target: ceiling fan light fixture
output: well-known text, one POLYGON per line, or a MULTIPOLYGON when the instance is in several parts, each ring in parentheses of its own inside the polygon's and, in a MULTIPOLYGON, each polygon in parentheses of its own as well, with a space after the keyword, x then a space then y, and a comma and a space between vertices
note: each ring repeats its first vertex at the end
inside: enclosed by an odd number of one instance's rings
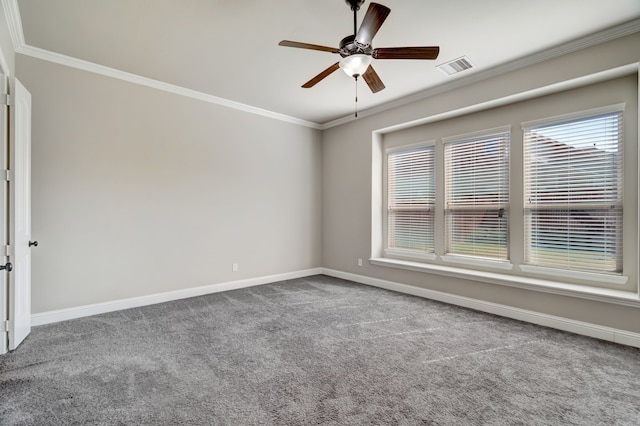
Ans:
POLYGON ((372 57, 370 55, 360 54, 353 54, 342 59, 339 64, 340 68, 348 75, 352 77, 359 76, 363 75, 372 61, 372 57))

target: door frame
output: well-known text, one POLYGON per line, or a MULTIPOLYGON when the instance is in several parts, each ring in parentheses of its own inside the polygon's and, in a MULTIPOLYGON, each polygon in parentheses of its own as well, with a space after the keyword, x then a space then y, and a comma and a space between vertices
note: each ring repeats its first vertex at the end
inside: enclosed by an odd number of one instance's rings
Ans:
MULTIPOLYGON (((3 251, 0 255, 0 263, 5 264, 9 261, 8 252, 8 233, 9 227, 8 216, 9 212, 8 205, 9 200, 8 195, 9 183, 6 179, 8 167, 9 130, 10 122, 8 101, 9 97, 9 77, 3 73, 0 76, 0 97, 2 100, 0 107, 1 110, 0 115, 0 169, 5 175, 5 179, 0 179, 0 247, 3 251)), ((4 271, 0 273, 0 355, 8 352, 9 336, 8 324, 9 318, 9 281, 7 273, 4 271)), ((0 63, 0 72, 4 71, 0 63)))

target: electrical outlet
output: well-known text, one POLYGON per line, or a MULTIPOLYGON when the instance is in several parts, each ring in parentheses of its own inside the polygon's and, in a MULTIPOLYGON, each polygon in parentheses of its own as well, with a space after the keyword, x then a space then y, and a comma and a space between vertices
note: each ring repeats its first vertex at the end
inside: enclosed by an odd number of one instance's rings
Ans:
POLYGON ((361 258, 358 258, 357 263, 359 267, 362 267, 363 266, 363 262, 361 258))
POLYGON ((232 272, 237 272, 239 270, 238 265, 238 263, 233 263, 232 266, 232 272))

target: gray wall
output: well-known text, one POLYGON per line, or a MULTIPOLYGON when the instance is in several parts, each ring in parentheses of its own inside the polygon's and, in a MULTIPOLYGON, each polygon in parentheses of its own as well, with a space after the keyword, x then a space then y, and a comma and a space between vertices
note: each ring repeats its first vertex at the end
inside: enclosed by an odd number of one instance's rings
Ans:
POLYGON ((34 313, 319 267, 321 258, 320 221, 321 148, 319 131, 218 106, 16 54, 16 73, 33 97, 32 160, 32 236, 41 243, 33 252, 32 279, 32 309, 34 313), (239 263, 239 272, 232 272, 232 263, 239 263))
MULTIPOLYGON (((372 146, 372 131, 508 96, 640 61, 640 33, 626 37, 511 72, 374 115, 361 118, 353 122, 323 131, 322 186, 322 264, 326 268, 464 296, 534 311, 636 332, 640 332, 640 309, 575 298, 429 274, 372 265, 367 262, 361 267, 357 267, 357 258, 368 259, 371 254, 372 146)), ((633 195, 637 201, 637 192, 633 195)))

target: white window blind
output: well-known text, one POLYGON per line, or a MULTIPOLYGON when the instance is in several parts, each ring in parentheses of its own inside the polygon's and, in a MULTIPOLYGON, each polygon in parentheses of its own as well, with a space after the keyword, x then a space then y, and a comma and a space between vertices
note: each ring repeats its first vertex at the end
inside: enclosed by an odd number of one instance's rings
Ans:
POLYGON ((392 151, 388 152, 388 222, 387 245, 388 249, 404 251, 416 254, 433 253, 434 249, 433 239, 434 231, 435 170, 434 157, 434 145, 430 145, 392 151))
POLYGON ((566 269, 596 272, 622 273, 622 256, 623 116, 622 111, 618 110, 536 125, 523 125, 524 134, 525 210, 525 260, 526 264, 566 269))
POLYGON ((508 216, 509 194, 509 149, 510 129, 506 128, 477 135, 444 139, 445 153, 445 210, 446 250, 447 254, 468 256, 498 260, 508 260, 508 216))

